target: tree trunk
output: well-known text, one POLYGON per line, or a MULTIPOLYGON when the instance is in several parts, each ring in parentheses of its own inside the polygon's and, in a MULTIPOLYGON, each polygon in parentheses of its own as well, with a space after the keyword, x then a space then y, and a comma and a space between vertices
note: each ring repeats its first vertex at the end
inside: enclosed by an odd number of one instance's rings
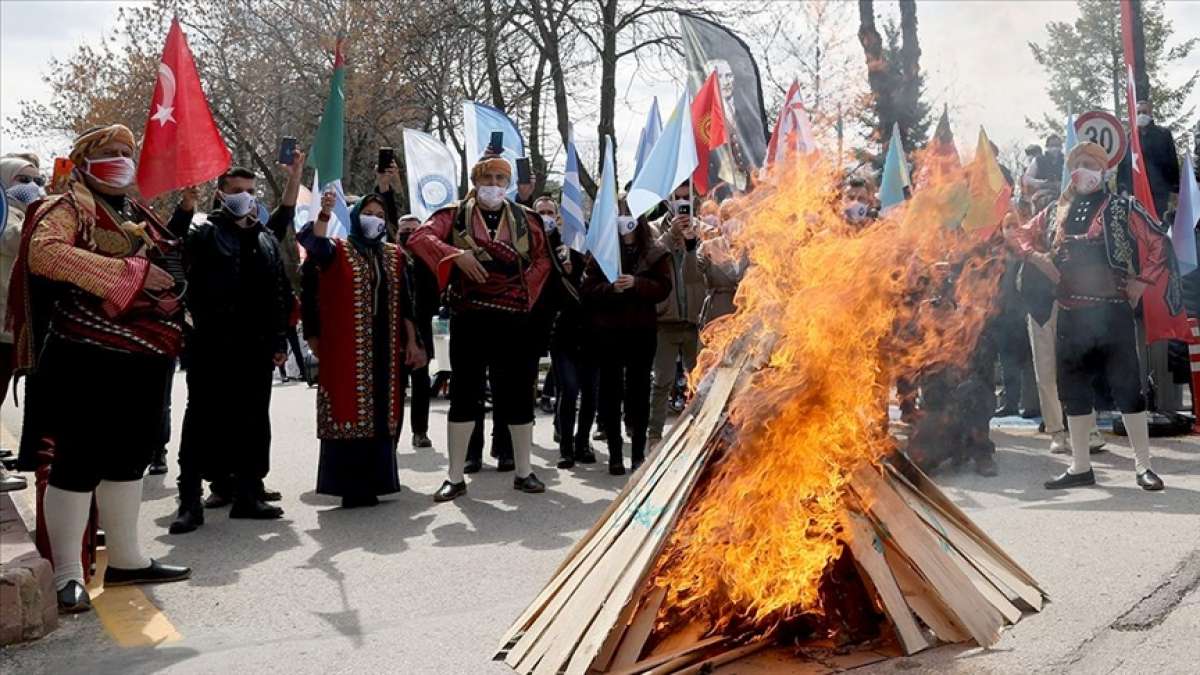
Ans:
MULTIPOLYGON (((554 12, 553 0, 531 0, 530 8, 542 42, 542 51, 548 62, 550 69, 550 75, 553 92, 558 133, 564 146, 568 142, 570 126, 568 92, 559 52, 559 36, 555 27, 563 22, 560 15, 557 20, 551 18, 554 12), (541 2, 547 2, 544 8, 541 2)), ((594 198, 598 188, 586 166, 579 165, 579 175, 581 188, 594 198)))
POLYGON ((497 31, 494 8, 492 0, 484 0, 483 4, 484 12, 484 38, 488 80, 492 105, 501 111, 505 111, 505 104, 503 96, 503 88, 500 76, 497 52, 497 31))
POLYGON ((602 20, 601 64, 602 68, 601 80, 600 115, 598 127, 598 143, 600 150, 597 167, 597 175, 600 175, 603 165, 606 138, 615 138, 615 125, 614 121, 616 92, 615 73, 617 65, 616 47, 617 37, 616 20, 619 0, 601 0, 602 20))
POLYGON ((886 144, 890 128, 885 118, 890 106, 891 93, 887 86, 887 65, 883 57, 882 38, 876 27, 873 11, 873 0, 858 0, 860 24, 858 37, 863 49, 867 68, 867 74, 876 112, 876 123, 875 136, 880 142, 880 157, 886 144))
POLYGON ((1133 69, 1137 95, 1140 99, 1151 100, 1151 92, 1145 62, 1145 41, 1142 8, 1142 0, 1131 0, 1132 25, 1134 58, 1133 69))
POLYGON ((542 94, 547 59, 543 51, 539 56, 531 89, 530 112, 529 116, 530 136, 528 153, 535 181, 534 194, 540 194, 544 187, 546 179, 547 162, 541 149, 541 128, 542 94))
POLYGON ((900 95, 896 112, 901 121, 902 134, 905 138, 907 148, 914 148, 917 140, 911 137, 911 131, 919 113, 920 87, 920 77, 919 60, 921 52, 918 38, 915 0, 900 0, 901 26, 902 43, 900 50, 900 95))

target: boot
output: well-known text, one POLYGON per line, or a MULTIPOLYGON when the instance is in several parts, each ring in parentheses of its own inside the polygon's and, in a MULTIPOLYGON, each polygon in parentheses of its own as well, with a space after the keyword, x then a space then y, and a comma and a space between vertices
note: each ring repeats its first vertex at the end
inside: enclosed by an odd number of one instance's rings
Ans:
POLYGON ((560 453, 560 458, 557 464, 557 468, 562 469, 568 469, 573 468, 575 464, 573 444, 573 440, 570 436, 564 437, 560 437, 558 441, 560 453))
POLYGON ((178 481, 180 504, 177 517, 169 526, 169 534, 181 534, 191 532, 204 524, 204 507, 201 497, 202 489, 198 483, 194 485, 185 485, 182 478, 178 481))
POLYGON ((619 434, 606 434, 609 439, 608 445, 609 449, 609 471, 610 475, 624 475, 626 471, 623 462, 623 440, 619 434))
POLYGON ((260 499, 263 488, 261 481, 247 481, 240 485, 230 512, 230 518, 245 519, 256 519, 267 520, 281 518, 284 512, 282 508, 268 504, 260 499))
POLYGON ((156 451, 152 461, 146 472, 151 475, 163 475, 167 473, 168 469, 166 458, 167 453, 167 449, 164 447, 156 451))

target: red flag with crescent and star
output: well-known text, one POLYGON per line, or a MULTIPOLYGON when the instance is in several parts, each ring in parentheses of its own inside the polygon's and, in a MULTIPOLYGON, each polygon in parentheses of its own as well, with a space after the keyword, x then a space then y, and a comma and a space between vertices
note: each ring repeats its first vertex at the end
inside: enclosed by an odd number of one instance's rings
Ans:
POLYGON ((231 164, 231 154, 217 128, 202 88, 193 57, 177 19, 173 19, 165 43, 138 162, 137 181, 141 195, 148 200, 166 192, 205 182, 222 174, 231 164))
POLYGON ((716 72, 714 69, 698 92, 692 104, 691 111, 698 163, 692 177, 693 185, 697 194, 706 195, 709 188, 709 159, 711 151, 725 144, 727 139, 723 101, 716 72))

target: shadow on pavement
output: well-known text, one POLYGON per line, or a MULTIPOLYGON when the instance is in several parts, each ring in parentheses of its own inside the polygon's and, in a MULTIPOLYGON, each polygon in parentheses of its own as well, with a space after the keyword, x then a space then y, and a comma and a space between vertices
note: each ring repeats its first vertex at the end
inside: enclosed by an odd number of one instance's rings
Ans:
POLYGON ((193 566, 193 575, 187 583, 197 586, 221 586, 238 582, 240 570, 252 567, 282 552, 297 547, 301 543, 289 519, 263 521, 255 520, 230 520, 227 509, 209 509, 205 511, 206 524, 195 531, 184 535, 169 535, 165 529, 174 517, 173 512, 154 521, 163 528, 163 533, 155 539, 171 547, 170 552, 163 561, 193 566))

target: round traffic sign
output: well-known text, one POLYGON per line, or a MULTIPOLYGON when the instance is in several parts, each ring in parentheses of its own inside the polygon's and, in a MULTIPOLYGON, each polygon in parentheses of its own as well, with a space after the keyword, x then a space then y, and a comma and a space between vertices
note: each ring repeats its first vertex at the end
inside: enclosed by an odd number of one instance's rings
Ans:
POLYGON ((1095 143, 1104 150, 1108 158, 1108 169, 1115 168, 1127 152, 1128 139, 1120 122, 1115 116, 1110 113, 1102 111, 1091 111, 1078 117, 1074 124, 1080 143, 1085 141, 1095 143))

